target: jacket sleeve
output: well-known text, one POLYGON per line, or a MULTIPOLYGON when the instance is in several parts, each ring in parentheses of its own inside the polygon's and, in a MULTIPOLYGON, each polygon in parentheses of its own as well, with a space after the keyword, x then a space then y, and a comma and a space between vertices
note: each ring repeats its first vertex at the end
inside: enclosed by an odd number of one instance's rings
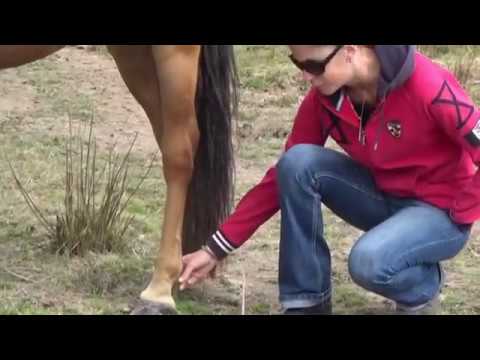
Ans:
MULTIPOLYGON (((429 105, 430 114, 438 121, 449 136, 463 148, 473 161, 472 168, 480 166, 480 113, 478 108, 455 78, 452 76, 444 81, 435 97, 429 105)), ((450 210, 450 216, 457 224, 471 224, 478 220, 478 214, 480 214, 480 172, 476 169, 476 174, 463 189, 459 189, 452 208, 450 210)))
MULTIPOLYGON (((214 252, 218 259, 222 259, 233 252, 244 244, 256 231, 261 226, 279 211, 279 199, 276 178, 276 170, 275 166, 268 170, 263 179, 255 186, 241 199, 233 213, 218 230, 207 242, 207 246, 214 252)), ((313 88, 307 95, 300 106, 295 119, 293 128, 287 140, 285 147, 285 151, 287 151, 296 144, 304 143, 309 143, 323 146, 325 142, 322 135, 321 118, 321 108, 317 92, 313 88)))

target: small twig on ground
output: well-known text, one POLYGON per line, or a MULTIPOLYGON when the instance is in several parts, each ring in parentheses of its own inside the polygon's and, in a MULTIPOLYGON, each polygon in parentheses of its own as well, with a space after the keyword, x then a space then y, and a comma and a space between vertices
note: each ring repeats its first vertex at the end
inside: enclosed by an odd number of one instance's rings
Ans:
POLYGON ((31 279, 20 274, 18 274, 4 267, 0 267, 0 271, 1 270, 9 274, 14 277, 24 281, 34 283, 35 281, 31 279))
POLYGON ((243 277, 242 286, 242 306, 241 315, 245 315, 246 301, 246 278, 245 271, 246 270, 242 269, 242 279, 243 277))

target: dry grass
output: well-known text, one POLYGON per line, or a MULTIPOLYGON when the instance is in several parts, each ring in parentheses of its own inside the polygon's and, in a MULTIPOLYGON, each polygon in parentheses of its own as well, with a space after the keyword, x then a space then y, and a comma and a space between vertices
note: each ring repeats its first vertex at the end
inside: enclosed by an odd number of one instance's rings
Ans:
POLYGON ((56 214, 56 222, 49 221, 45 211, 39 208, 17 174, 10 159, 8 163, 16 184, 31 211, 47 233, 51 241, 51 248, 54 253, 83 256, 88 252, 106 253, 111 252, 122 252, 125 246, 125 234, 133 220, 134 216, 125 216, 125 210, 136 193, 150 172, 153 162, 153 158, 144 175, 139 180, 133 191, 127 192, 129 173, 129 161, 136 139, 134 138, 126 154, 122 156, 116 153, 113 146, 109 151, 107 160, 100 167, 97 152, 97 146, 93 126, 94 121, 93 115, 89 125, 87 139, 83 134, 81 125, 78 127, 77 136, 73 134, 71 120, 69 124, 69 132, 65 142, 64 206, 62 212, 56 214))

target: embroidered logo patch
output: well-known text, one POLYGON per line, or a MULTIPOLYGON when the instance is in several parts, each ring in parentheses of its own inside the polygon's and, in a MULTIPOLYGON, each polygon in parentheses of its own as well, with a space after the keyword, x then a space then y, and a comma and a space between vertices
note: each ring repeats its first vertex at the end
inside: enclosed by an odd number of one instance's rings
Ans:
POLYGON ((402 126, 400 122, 401 121, 391 121, 387 123, 387 128, 390 133, 393 137, 398 139, 399 138, 402 136, 402 126))

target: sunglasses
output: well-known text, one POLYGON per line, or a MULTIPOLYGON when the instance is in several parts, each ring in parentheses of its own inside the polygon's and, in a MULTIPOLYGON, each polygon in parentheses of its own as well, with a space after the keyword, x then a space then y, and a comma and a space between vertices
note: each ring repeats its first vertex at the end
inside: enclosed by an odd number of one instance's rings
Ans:
POLYGON ((315 60, 307 60, 303 62, 298 61, 293 55, 294 54, 289 55, 290 60, 294 63, 297 68, 310 74, 315 76, 319 76, 324 74, 326 68, 329 63, 343 46, 344 45, 336 46, 336 49, 325 59, 321 61, 315 60))

